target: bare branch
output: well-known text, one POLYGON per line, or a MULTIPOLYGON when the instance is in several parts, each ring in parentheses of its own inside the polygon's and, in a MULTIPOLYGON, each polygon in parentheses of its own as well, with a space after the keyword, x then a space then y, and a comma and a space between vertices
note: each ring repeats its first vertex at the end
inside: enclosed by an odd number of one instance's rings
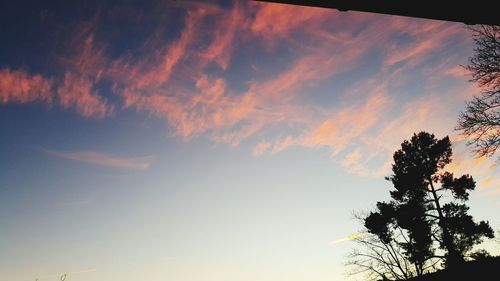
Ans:
POLYGON ((490 157, 500 148, 500 26, 492 26, 480 25, 471 27, 476 46, 474 50, 475 54, 469 59, 469 64, 464 67, 471 73, 472 77, 471 81, 476 82, 482 90, 481 95, 467 102, 465 112, 461 113, 456 130, 462 131, 462 135, 469 139, 468 144, 473 146, 473 150, 478 157, 486 156, 490 157))

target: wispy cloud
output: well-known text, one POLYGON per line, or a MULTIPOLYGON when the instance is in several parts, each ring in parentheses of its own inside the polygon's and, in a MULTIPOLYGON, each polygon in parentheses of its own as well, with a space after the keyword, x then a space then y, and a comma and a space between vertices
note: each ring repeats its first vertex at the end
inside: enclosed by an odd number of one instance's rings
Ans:
POLYGON ((151 164, 152 160, 151 156, 146 157, 130 158, 124 158, 104 153, 93 151, 88 151, 66 152, 51 150, 42 150, 49 155, 60 158, 72 160, 89 164, 108 167, 124 169, 145 170, 149 168, 151 164))
POLYGON ((364 233, 359 233, 348 236, 345 237, 340 239, 334 240, 330 242, 329 241, 329 245, 334 245, 339 243, 346 242, 354 240, 358 238, 364 237, 370 235, 369 233, 366 233, 362 232, 364 233))

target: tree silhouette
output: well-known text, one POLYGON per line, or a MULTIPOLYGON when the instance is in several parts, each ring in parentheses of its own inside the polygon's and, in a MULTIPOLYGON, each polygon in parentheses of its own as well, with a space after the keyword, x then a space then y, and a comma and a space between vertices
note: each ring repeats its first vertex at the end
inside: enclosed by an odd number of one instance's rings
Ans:
POLYGON ((472 75, 471 81, 476 82, 483 91, 479 97, 474 97, 471 101, 467 102, 465 112, 461 113, 456 129, 462 131, 463 135, 470 139, 468 145, 473 145, 476 155, 481 156, 492 156, 500 146, 500 26, 479 25, 471 27, 476 45, 473 56, 469 60, 469 64, 465 67, 472 75))
POLYGON ((435 264, 434 259, 443 259, 445 266, 454 267, 463 262, 468 252, 485 237, 493 238, 493 231, 487 222, 482 221, 477 224, 467 212, 468 208, 465 204, 469 196, 469 192, 475 188, 475 183, 472 177, 468 175, 456 177, 451 173, 443 170, 445 166, 451 162, 452 151, 450 141, 448 137, 439 140, 432 134, 421 132, 412 137, 410 141, 406 140, 401 144, 401 149, 397 150, 393 156, 392 175, 386 178, 393 184, 394 188, 390 193, 392 200, 388 202, 377 202, 377 209, 369 213, 363 220, 364 225, 368 232, 377 237, 385 245, 396 244, 401 247, 402 255, 414 268, 413 272, 417 275, 422 275, 431 268, 428 264, 435 264))
MULTIPOLYGON (((430 257, 419 266, 414 263, 405 255, 404 242, 408 247, 414 242, 410 240, 407 232, 396 224, 392 225, 392 233, 388 236, 388 229, 380 231, 386 235, 361 235, 354 240, 359 247, 355 249, 348 255, 346 264, 351 269, 348 273, 351 275, 365 273, 368 280, 406 280, 423 274, 423 272, 431 271, 435 271, 441 258, 437 257, 430 257)), ((355 217, 363 224, 366 218, 359 215, 355 217)), ((384 228, 387 224, 376 224, 384 228)), ((369 231, 365 227, 362 231, 369 231)), ((377 218, 384 220, 381 216, 377 218)))

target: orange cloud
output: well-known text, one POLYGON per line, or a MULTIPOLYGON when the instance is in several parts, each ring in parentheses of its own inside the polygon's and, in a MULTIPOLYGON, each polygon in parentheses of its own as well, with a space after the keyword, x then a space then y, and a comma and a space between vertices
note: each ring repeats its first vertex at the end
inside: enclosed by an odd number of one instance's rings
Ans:
POLYGON ((372 126, 370 132, 366 132, 358 136, 359 143, 357 149, 363 148, 364 154, 354 163, 348 161, 349 155, 343 160, 342 165, 348 171, 357 175, 379 177, 389 175, 392 161, 392 154, 399 148, 402 141, 423 130, 437 134, 438 137, 447 132, 450 122, 450 117, 445 118, 442 116, 446 110, 439 99, 428 97, 425 99, 420 99, 407 102, 397 108, 393 106, 389 110, 392 114, 386 116, 372 126))
POLYGON ((359 137, 374 126, 381 117, 383 113, 387 111, 391 105, 391 98, 381 89, 376 91, 368 97, 364 104, 359 107, 354 106, 345 108, 340 108, 334 115, 306 134, 302 135, 299 139, 298 143, 307 147, 330 147, 332 150, 332 155, 336 155, 342 151, 355 139, 359 137))
POLYGON ((51 150, 44 150, 48 155, 60 158, 72 160, 89 164, 124 169, 145 170, 149 168, 151 164, 152 159, 151 157, 131 158, 123 158, 103 153, 92 151, 64 152, 51 150))
POLYGON ((477 189, 488 194, 498 194, 500 191, 500 179, 496 175, 500 174, 500 166, 492 159, 484 157, 476 158, 472 158, 470 152, 464 146, 464 140, 460 139, 460 136, 451 136, 454 151, 453 160, 447 167, 447 170, 458 175, 465 174, 471 174, 476 181, 477 189))
POLYGON ((37 101, 42 101, 50 103, 52 100, 51 90, 52 86, 52 79, 47 79, 40 75, 31 75, 21 70, 12 70, 8 69, 0 69, 0 101, 3 103, 7 103, 11 102, 22 103, 37 101))
POLYGON ((358 164, 362 156, 362 153, 360 149, 358 148, 352 152, 347 155, 342 162, 342 166, 346 167, 347 169, 351 169, 358 170, 359 168, 358 164))
POLYGON ((376 89, 366 97, 365 102, 357 106, 343 107, 335 108, 326 119, 315 126, 309 123, 309 129, 305 132, 295 137, 289 135, 284 138, 273 142, 269 141, 263 142, 254 148, 253 155, 260 155, 270 150, 273 154, 278 153, 292 146, 298 146, 310 148, 328 148, 332 157, 338 157, 342 153, 347 153, 341 164, 347 171, 362 176, 380 176, 385 175, 390 164, 388 164, 384 153, 383 164, 379 166, 377 157, 379 157, 380 152, 367 149, 367 153, 362 152, 364 147, 361 141, 364 135, 375 128, 380 119, 384 117, 384 113, 389 111, 393 103, 392 99, 383 91, 383 87, 376 89), (376 166, 372 168, 371 162, 375 160, 376 166))

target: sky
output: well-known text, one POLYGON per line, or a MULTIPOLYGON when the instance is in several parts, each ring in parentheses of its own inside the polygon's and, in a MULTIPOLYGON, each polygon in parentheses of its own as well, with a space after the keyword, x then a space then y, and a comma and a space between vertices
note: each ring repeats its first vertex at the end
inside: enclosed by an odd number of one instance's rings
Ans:
MULTIPOLYGON (((376 201, 389 200, 391 157, 402 141, 423 130, 441 137, 450 136, 453 144, 453 161, 447 168, 455 173, 471 173, 478 185, 468 201, 476 220, 488 220, 494 229, 500 229, 500 168, 490 159, 475 159, 454 127, 466 101, 479 93, 463 66, 474 50, 471 32, 463 24, 413 18, 243 1, 161 1, 3 1, 0 5, 0 221, 0 281, 58 280, 61 274, 68 273, 67 281, 112 281, 163 280, 184 281, 259 281, 346 280, 345 258, 354 245, 350 240, 362 229, 352 214, 373 209, 376 201)), ((488 243, 482 245, 494 253, 500 253, 499 245, 488 243)))

